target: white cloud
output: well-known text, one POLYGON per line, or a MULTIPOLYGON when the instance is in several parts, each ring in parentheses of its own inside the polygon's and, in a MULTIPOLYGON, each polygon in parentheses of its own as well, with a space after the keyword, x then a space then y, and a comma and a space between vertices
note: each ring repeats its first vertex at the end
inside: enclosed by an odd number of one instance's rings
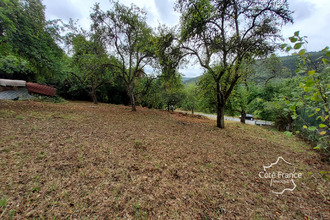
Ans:
POLYGON ((59 18, 63 20, 69 20, 69 18, 73 18, 76 17, 76 18, 85 16, 82 14, 80 10, 74 3, 75 2, 64 0, 56 0, 58 1, 50 0, 44 0, 43 3, 46 7, 46 15, 47 19, 57 19, 59 18))
POLYGON ((189 77, 197 77, 203 74, 205 70, 198 66, 198 65, 194 65, 189 68, 182 68, 178 71, 184 75, 182 76, 189 77))
POLYGON ((320 0, 316 1, 310 0, 290 0, 289 5, 291 10, 295 11, 294 15, 294 24, 290 24, 282 28, 283 37, 287 39, 289 37, 293 35, 295 31, 300 31, 300 36, 308 36, 307 41, 309 42, 307 45, 307 50, 312 51, 317 51, 321 50, 326 46, 330 46, 330 31, 328 21, 330 14, 329 10, 330 6, 330 0, 320 0))
POLYGON ((179 13, 175 12, 174 9, 174 2, 173 2, 169 0, 154 0, 155 5, 157 9, 158 16, 160 19, 160 23, 164 23, 169 26, 173 26, 178 24, 179 18, 179 13))
POLYGON ((316 5, 315 2, 312 2, 308 0, 289 0, 289 6, 292 11, 294 11, 294 12, 293 16, 295 21, 305 20, 306 19, 310 17, 314 12, 315 14, 315 9, 316 5))

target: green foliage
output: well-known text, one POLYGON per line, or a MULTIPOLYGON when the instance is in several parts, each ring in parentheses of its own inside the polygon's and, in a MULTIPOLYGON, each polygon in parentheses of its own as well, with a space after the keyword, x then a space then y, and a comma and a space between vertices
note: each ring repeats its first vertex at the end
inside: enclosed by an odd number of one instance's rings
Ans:
POLYGON ((161 87, 162 91, 162 98, 167 106, 167 110, 170 110, 170 107, 174 107, 180 104, 184 97, 183 86, 182 82, 181 77, 178 73, 174 75, 169 76, 171 77, 161 77, 162 85, 161 87))
POLYGON ((5 197, 2 197, 0 201, 0 206, 1 208, 5 208, 7 204, 7 201, 5 197))
POLYGON ((211 3, 211 1, 205 0, 199 0, 189 4, 190 3, 183 4, 183 1, 179 1, 179 5, 181 6, 181 11, 183 12, 184 10, 184 17, 181 17, 181 23, 183 23, 185 28, 183 30, 182 28, 181 37, 184 41, 185 40, 189 39, 191 36, 200 34, 208 28, 205 26, 205 22, 212 16, 212 11, 214 10, 214 6, 211 3))
MULTIPOLYGON (((268 83, 278 83, 283 79, 292 78, 296 76, 297 65, 301 65, 303 61, 299 58, 299 54, 291 54, 293 55, 277 57, 278 61, 278 66, 275 66, 279 71, 276 77, 270 79, 268 83)), ((255 82, 260 86, 264 86, 266 80, 272 76, 272 72, 270 68, 268 68, 272 66, 267 64, 271 61, 269 61, 269 58, 264 59, 260 59, 256 60, 255 64, 251 65, 254 70, 254 73, 250 75, 249 79, 255 82)), ((308 55, 310 60, 314 63, 323 63, 319 58, 325 56, 325 52, 319 51, 321 52, 309 52, 308 55)), ((307 52, 304 48, 298 52, 303 55, 307 52)), ((313 64, 308 64, 311 65, 313 64)))
POLYGON ((192 78, 185 78, 187 79, 183 78, 183 84, 187 85, 190 84, 197 84, 200 78, 200 76, 192 78))
MULTIPOLYGON (((57 45, 49 32, 52 28, 48 28, 49 22, 46 21, 44 11, 45 9, 40 0, 26 0, 20 1, 16 0, 10 1, 5 0, 0 2, 1 9, 0 12, 1 23, 0 28, 0 58, 6 60, 8 64, 12 65, 8 68, 1 68, 2 73, 10 74, 19 70, 28 63, 28 71, 24 72, 28 74, 27 79, 36 79, 40 81, 49 79, 60 73, 61 62, 59 61, 64 54, 61 48, 57 45), (9 61, 13 61, 13 55, 18 60, 25 60, 14 63, 9 61)), ((21 76, 25 78, 23 74, 21 76)))
MULTIPOLYGON (((17 29, 15 23, 17 19, 15 15, 20 9, 19 1, 15 0, 11 1, 12 0, 4 0, 0 2, 0 9, 1 7, 0 14, 0 18, 1 22, 0 29, 0 41, 1 49, 4 49, 4 43, 9 40, 8 39, 9 36, 5 33, 9 30, 16 31, 17 29)), ((1 54, 5 52, 5 50, 1 50, 1 54)))
POLYGON ((18 57, 13 55, 6 55, 8 56, 4 56, 0 57, 0 72, 1 78, 18 79, 31 80, 35 80, 33 72, 34 71, 29 62, 23 58, 18 57))
POLYGON ((195 110, 199 107, 197 106, 198 102, 198 89, 196 84, 194 83, 190 83, 192 84, 187 84, 184 89, 185 97, 181 105, 181 106, 184 110, 188 110, 192 112, 193 115, 195 110))
POLYGON ((168 28, 164 26, 160 26, 158 29, 158 34, 152 38, 153 41, 155 58, 159 64, 159 68, 161 71, 162 77, 166 77, 168 78, 176 74, 177 67, 184 56, 182 51, 180 48, 179 42, 176 39, 175 29, 168 29, 168 28))
POLYGON ((181 35, 182 47, 186 53, 195 57, 203 68, 211 74, 216 87, 217 126, 224 129, 224 110, 226 103, 232 92, 236 84, 242 75, 241 68, 244 63, 254 57, 263 55, 273 50, 274 46, 269 44, 268 38, 277 37, 279 31, 278 27, 280 23, 292 22, 291 11, 288 10, 286 2, 279 3, 273 0, 267 2, 259 1, 253 1, 248 3, 245 1, 227 1, 205 0, 187 1, 179 0, 177 6, 178 10, 182 13, 181 20, 181 35), (228 31, 229 26, 232 31, 228 31))
POLYGON ((292 132, 287 131, 283 132, 289 137, 293 137, 294 136, 292 132))
MULTIPOLYGON (((165 101, 162 94, 164 92, 162 86, 163 88, 163 85, 161 79, 157 78, 159 79, 152 80, 150 83, 149 89, 146 92, 141 98, 139 101, 143 107, 153 108, 158 109, 162 109, 166 106, 165 101)), ((141 89, 144 89, 144 85, 143 85, 141 89)))
POLYGON ((292 118, 296 109, 295 106, 301 106, 301 103, 294 102, 290 102, 297 93, 297 88, 299 85, 299 80, 297 77, 291 79, 283 80, 283 82, 279 84, 278 85, 278 91, 276 95, 276 93, 270 94, 274 96, 270 100, 270 101, 274 101, 273 104, 274 104, 273 108, 276 108, 277 112, 276 110, 274 117, 276 117, 272 120, 277 120, 276 122, 279 130, 284 130, 287 125, 289 125, 290 129, 292 129, 292 118))
POLYGON ((271 79, 278 78, 279 78, 286 73, 287 70, 282 66, 282 61, 274 54, 271 55, 271 56, 264 61, 264 65, 261 65, 265 67, 264 72, 264 76, 265 74, 267 78, 265 80, 265 86, 271 79))
POLYGON ((93 9, 93 13, 91 15, 93 30, 103 38, 107 42, 107 46, 113 51, 112 55, 120 62, 112 65, 116 72, 118 77, 122 80, 126 87, 129 96, 133 111, 136 111, 135 102, 136 95, 135 93, 136 79, 143 76, 144 72, 143 67, 149 63, 154 54, 154 50, 152 38, 152 29, 147 25, 146 20, 145 12, 133 4, 129 7, 114 1, 111 1, 113 8, 105 12, 101 10, 99 4, 96 4, 93 9))
MULTIPOLYGON (((181 76, 176 73, 175 75, 171 75, 167 77, 161 75, 156 79, 152 80, 149 85, 149 89, 145 93, 141 99, 139 100, 143 106, 150 108, 165 109, 170 110, 173 108, 181 106, 181 102, 184 100, 185 94, 183 89, 184 87, 182 83, 181 76)), ((145 88, 146 86, 144 85, 140 88, 145 88)))
POLYGON ((259 87, 255 85, 255 83, 246 81, 236 85, 231 96, 228 101, 227 108, 226 106, 227 113, 234 116, 239 115, 251 113, 255 113, 252 110, 257 98, 261 96, 261 91, 263 90, 259 87))
POLYGON ((89 41, 86 39, 87 37, 80 34, 77 35, 73 35, 72 42, 73 46, 74 54, 72 58, 72 74, 76 77, 83 87, 87 88, 89 93, 92 98, 94 103, 97 104, 97 89, 105 83, 110 83, 112 80, 112 73, 109 68, 111 65, 111 61, 116 62, 115 58, 114 60, 109 59, 104 46, 96 34, 91 34, 89 41))
MULTIPOLYGON (((292 119, 296 120, 298 125, 301 126, 296 129, 306 132, 317 134, 317 142, 319 143, 316 149, 320 149, 321 148, 327 150, 330 145, 330 106, 329 102, 330 86, 330 68, 328 64, 329 60, 328 57, 321 57, 315 61, 311 59, 310 55, 301 49, 298 53, 301 62, 298 66, 297 73, 297 80, 299 80, 299 85, 295 91, 292 98, 287 100, 287 105, 290 106, 289 110, 292 111, 292 119), (308 118, 313 118, 313 120, 308 120, 308 118), (306 112, 305 115, 301 112, 306 112), (323 62, 316 62, 321 60, 323 62), (306 113, 309 115, 306 117, 306 113)), ((298 31, 290 39, 291 43, 295 45, 293 47, 296 51, 300 49, 302 45, 306 43, 304 37, 300 37, 298 31)), ((292 50, 292 46, 287 45, 283 45, 288 51, 292 50)), ((327 46, 322 52, 329 55, 329 49, 327 46)))
POLYGON ((213 79, 211 73, 207 72, 200 77, 198 83, 197 81, 198 91, 197 89, 198 95, 198 110, 203 112, 210 113, 215 113, 216 111, 216 84, 213 79))

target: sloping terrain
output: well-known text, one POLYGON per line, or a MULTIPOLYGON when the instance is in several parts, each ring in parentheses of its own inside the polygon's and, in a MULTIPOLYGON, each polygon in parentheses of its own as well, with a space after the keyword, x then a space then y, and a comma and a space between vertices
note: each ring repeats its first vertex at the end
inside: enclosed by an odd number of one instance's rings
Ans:
POLYGON ((215 121, 174 113, 138 108, 138 112, 131 112, 129 107, 103 104, 93 106, 89 103, 77 102, 70 102, 55 104, 32 101, 0 101, 0 218, 5 219, 13 218, 81 219, 253 219, 329 219, 329 184, 319 172, 329 170, 329 165, 321 163, 319 155, 312 151, 310 146, 297 139, 271 129, 231 122, 226 123, 226 129, 222 130, 215 127, 215 121), (295 180, 296 188, 292 191, 285 191, 281 196, 271 192, 270 180, 258 177, 264 166, 275 162, 280 155, 295 166, 295 172, 303 173, 301 178, 295 180))

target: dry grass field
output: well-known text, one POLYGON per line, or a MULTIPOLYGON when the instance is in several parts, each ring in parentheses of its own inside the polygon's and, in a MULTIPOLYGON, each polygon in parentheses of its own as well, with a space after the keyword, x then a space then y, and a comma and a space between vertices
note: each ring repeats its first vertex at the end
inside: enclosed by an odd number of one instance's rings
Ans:
POLYGON ((330 219, 329 204, 329 182, 324 177, 330 166, 322 162, 319 155, 307 144, 294 137, 289 137, 276 130, 233 122, 226 122, 226 129, 217 129, 214 121, 199 117, 141 108, 136 112, 131 112, 129 107, 117 105, 100 104, 96 106, 85 102, 50 103, 31 101, 0 101, 0 219, 194 219, 330 219), (281 196, 270 191, 270 180, 258 177, 264 166, 274 163, 280 155, 294 165, 297 171, 303 174, 301 178, 295 180, 297 187, 292 191, 285 191, 281 196))

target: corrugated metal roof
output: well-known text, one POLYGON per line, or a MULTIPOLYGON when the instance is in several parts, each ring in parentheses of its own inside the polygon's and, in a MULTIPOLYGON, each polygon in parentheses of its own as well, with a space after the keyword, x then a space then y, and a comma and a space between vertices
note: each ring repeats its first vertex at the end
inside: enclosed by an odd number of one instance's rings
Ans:
POLYGON ((29 83, 26 83, 27 88, 30 93, 36 93, 44 95, 52 96, 56 96, 56 88, 51 87, 42 85, 36 83, 32 83, 28 82, 29 83))
POLYGON ((4 79, 0 79, 0 86, 9 86, 24 87, 26 86, 26 81, 22 80, 12 80, 4 79))
MULTIPOLYGON (((27 82, 23 80, 14 80, 4 79, 0 79, 0 85, 2 89, 1 88, 0 92, 2 95, 2 97, 11 97, 16 95, 15 92, 16 91, 8 91, 10 87, 13 90, 17 90, 16 86, 17 87, 26 87, 28 92, 30 93, 34 93, 39 94, 50 96, 56 96, 56 88, 51 87, 35 83, 27 82), (8 94, 3 92, 8 92, 6 91, 10 92, 8 94)), ((7 99, 7 98, 1 98, 3 99, 7 99)), ((13 98, 9 98, 8 99, 12 99, 13 98)), ((14 97, 15 98, 18 96, 14 97)))

